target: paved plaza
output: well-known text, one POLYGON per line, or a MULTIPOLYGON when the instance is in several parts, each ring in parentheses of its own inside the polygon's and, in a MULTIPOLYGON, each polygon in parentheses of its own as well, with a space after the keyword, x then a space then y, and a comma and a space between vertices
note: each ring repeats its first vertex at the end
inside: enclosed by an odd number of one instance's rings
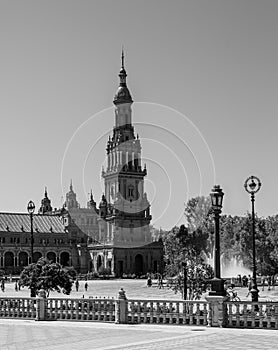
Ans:
POLYGON ((271 330, 225 329, 204 327, 145 325, 122 325, 86 322, 62 322, 64 321, 43 322, 20 320, 0 320, 0 350, 26 350, 33 349, 42 350, 46 349, 61 350, 92 350, 96 349, 103 350, 127 350, 131 349, 136 350, 145 350, 150 349, 155 350, 202 349, 211 349, 215 350, 222 349, 248 349, 259 350, 276 349, 278 342, 278 331, 271 330))
MULTIPOLYGON (((146 280, 134 279, 113 279, 109 280, 92 280, 88 281, 88 290, 86 291, 84 287, 86 281, 80 281, 79 291, 77 293, 74 286, 70 295, 66 295, 61 293, 53 292, 50 293, 50 297, 67 298, 81 298, 83 297, 87 298, 91 296, 96 297, 117 297, 119 291, 122 287, 126 292, 127 298, 175 300, 180 300, 182 297, 180 293, 175 294, 174 292, 166 287, 161 289, 157 288, 156 280, 154 280, 155 283, 153 287, 149 288, 147 286, 146 280)), ((15 287, 14 283, 7 282, 5 286, 5 290, 4 294, 0 289, 0 297, 30 297, 30 290, 27 288, 23 288, 19 291, 15 291, 15 287)), ((278 301, 278 286, 268 291, 266 286, 263 291, 261 286, 259 286, 259 301, 278 301)), ((241 300, 251 300, 251 295, 246 297, 248 290, 242 287, 243 288, 235 288, 241 300)), ((205 300, 205 295, 201 298, 205 300)))

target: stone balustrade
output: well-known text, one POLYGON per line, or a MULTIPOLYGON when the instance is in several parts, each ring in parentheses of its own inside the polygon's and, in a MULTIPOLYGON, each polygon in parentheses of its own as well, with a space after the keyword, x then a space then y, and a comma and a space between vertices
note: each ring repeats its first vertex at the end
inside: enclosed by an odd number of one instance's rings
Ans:
POLYGON ((208 317, 208 303, 205 301, 191 301, 173 300, 169 301, 161 300, 128 300, 127 323, 141 323, 172 324, 195 325, 202 325, 204 326, 208 324, 207 315, 208 317))
POLYGON ((100 322, 112 322, 126 324, 161 324, 188 325, 220 327, 253 328, 257 328, 278 329, 278 302, 258 302, 254 303, 247 301, 232 302, 228 301, 226 297, 207 297, 207 301, 171 300, 127 299, 125 292, 122 288, 116 298, 98 298, 94 297, 77 299, 65 297, 57 298, 47 298, 44 291, 40 291, 36 298, 8 297, 4 297, 0 298, 0 318, 34 319, 39 321, 42 320, 66 320, 100 322))
POLYGON ((0 300, 0 318, 8 318, 35 319, 36 317, 36 298, 17 298, 1 297, 0 300))
POLYGON ((230 302, 226 302, 227 314, 226 327, 243 328, 257 328, 278 329, 278 302, 272 302, 268 301, 264 302, 256 302, 242 301, 232 302, 228 301, 230 302))
POLYGON ((98 298, 94 298, 84 299, 48 298, 46 301, 46 313, 45 320, 64 320, 87 321, 112 322, 115 322, 115 299, 98 298))

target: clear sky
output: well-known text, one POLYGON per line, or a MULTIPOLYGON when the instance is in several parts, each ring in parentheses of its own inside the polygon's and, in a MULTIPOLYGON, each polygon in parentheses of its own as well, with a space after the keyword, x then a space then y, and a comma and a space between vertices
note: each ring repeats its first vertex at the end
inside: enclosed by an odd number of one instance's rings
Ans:
POLYGON ((278 163, 276 157, 278 124, 277 120, 278 82, 278 0, 192 0, 174 1, 152 0, 145 1, 119 0, 115 1, 31 0, 0 0, 0 40, 1 44, 0 67, 0 113, 1 127, 0 148, 1 170, 0 193, 0 211, 25 212, 28 200, 32 199, 38 208, 46 185, 53 207, 61 207, 71 179, 81 205, 85 206, 90 188, 99 203, 103 188, 100 173, 105 160, 105 146, 114 124, 113 98, 117 89, 122 44, 125 50, 125 64, 128 75, 128 86, 133 98, 133 123, 142 141, 143 153, 148 171, 145 188, 152 203, 153 222, 156 227, 169 228, 183 221, 183 207, 188 198, 202 194, 207 196, 214 183, 220 184, 225 193, 223 213, 243 215, 250 209, 250 198, 242 186, 247 176, 256 175, 262 180, 262 187, 256 198, 256 209, 260 217, 278 213, 277 194, 278 163))

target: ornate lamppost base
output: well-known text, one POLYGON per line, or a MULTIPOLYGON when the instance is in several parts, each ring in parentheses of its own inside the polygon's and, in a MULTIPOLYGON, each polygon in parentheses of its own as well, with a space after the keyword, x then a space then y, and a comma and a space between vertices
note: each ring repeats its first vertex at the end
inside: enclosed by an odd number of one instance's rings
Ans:
POLYGON ((213 278, 211 281, 211 291, 209 292, 209 296, 226 296, 226 291, 224 287, 224 280, 220 278, 213 278))
POLYGON ((255 287, 253 287, 250 292, 251 294, 251 298, 252 302, 258 302, 258 298, 259 294, 258 296, 259 290, 255 287))

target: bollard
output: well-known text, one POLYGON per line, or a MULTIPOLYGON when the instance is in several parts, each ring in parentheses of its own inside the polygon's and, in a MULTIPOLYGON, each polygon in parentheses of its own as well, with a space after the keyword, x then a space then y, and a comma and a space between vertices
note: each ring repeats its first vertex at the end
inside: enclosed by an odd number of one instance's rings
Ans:
POLYGON ((115 323, 120 324, 126 324, 128 320, 127 319, 128 313, 127 315, 128 309, 128 303, 125 292, 123 288, 121 288, 118 293, 118 297, 116 301, 116 308, 115 323))
POLYGON ((40 289, 36 298, 36 321, 41 321, 46 319, 46 294, 45 290, 41 289, 41 291, 40 289))
POLYGON ((215 327, 225 327, 227 323, 227 307, 225 302, 228 300, 228 296, 207 296, 206 299, 209 303, 209 305, 208 326, 215 327))

